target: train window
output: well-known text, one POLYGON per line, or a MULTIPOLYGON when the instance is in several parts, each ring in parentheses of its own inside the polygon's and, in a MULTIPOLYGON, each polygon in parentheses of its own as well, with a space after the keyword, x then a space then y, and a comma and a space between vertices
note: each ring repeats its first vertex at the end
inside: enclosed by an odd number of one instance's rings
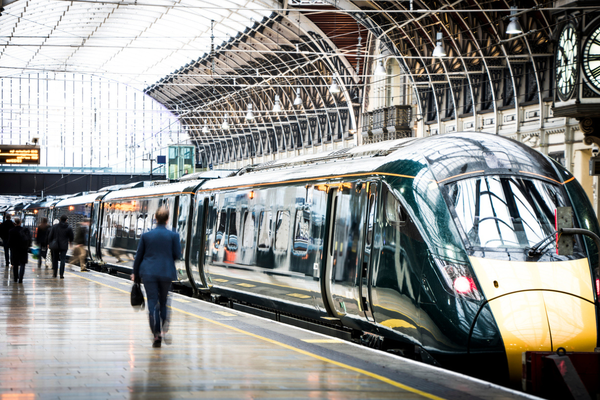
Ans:
POLYGON ((122 237, 122 232, 123 234, 122 227, 122 216, 121 214, 117 214, 115 215, 116 227, 116 232, 115 237, 122 237))
POLYGON ((280 251, 286 251, 288 246, 289 239, 290 221, 290 215, 289 211, 280 211, 277 213, 277 217, 275 233, 275 250, 280 251))
POLYGON ((374 224, 375 214, 375 194, 372 193, 369 197, 369 208, 368 212, 367 231, 367 235, 366 240, 367 246, 371 246, 372 242, 374 224))
POLYGON ((242 237, 242 246, 245 248, 252 248, 254 245, 255 221, 254 213, 246 210, 244 214, 243 220, 242 237))
POLYGON ((129 237, 128 236, 129 230, 129 222, 130 218, 129 214, 125 214, 123 217, 122 229, 123 231, 122 237, 125 238, 129 237))
POLYGON ((137 218, 135 213, 132 213, 130 216, 129 234, 129 238, 130 238, 134 239, 136 235, 136 226, 137 218))
POLYGON ((294 243, 293 247, 294 251, 298 252, 302 252, 306 253, 308 249, 309 240, 310 232, 310 212, 306 210, 296 210, 296 220, 294 234, 294 243))
POLYGON ((226 210, 222 210, 218 215, 217 220, 217 227, 215 241, 215 247, 218 248, 221 244, 225 231, 226 223, 226 210))
POLYGON ((258 249, 269 249, 271 245, 271 225, 272 215, 271 211, 261 211, 259 219, 258 249))
POLYGON ((404 226, 406 223, 406 212, 403 208, 401 204, 389 190, 386 197, 386 208, 385 206, 387 220, 390 224, 400 226, 404 226))
POLYGON ((236 251, 238 246, 238 240, 237 233, 238 235, 237 222, 237 210, 231 208, 229 218, 229 222, 227 234, 227 249, 231 251, 236 251))
POLYGON ((152 214, 148 213, 146 216, 145 228, 145 232, 147 232, 153 229, 154 221, 154 214, 152 214))
POLYGON ((145 221, 144 214, 139 214, 137 219, 137 223, 136 236, 139 240, 144 231, 144 225, 145 221))

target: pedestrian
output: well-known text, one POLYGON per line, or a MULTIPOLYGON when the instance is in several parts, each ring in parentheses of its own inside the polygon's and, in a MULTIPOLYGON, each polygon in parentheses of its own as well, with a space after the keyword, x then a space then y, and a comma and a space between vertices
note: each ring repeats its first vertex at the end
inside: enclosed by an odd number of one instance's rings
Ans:
POLYGON ((169 209, 164 206, 158 209, 155 215, 157 225, 155 229, 143 234, 140 239, 134 263, 131 279, 138 282, 143 281, 147 297, 147 303, 149 314, 149 322, 153 337, 153 347, 161 347, 162 339, 169 345, 170 339, 166 336, 169 325, 169 317, 167 304, 168 294, 171 284, 177 277, 174 261, 181 257, 181 247, 179 234, 167 229, 166 224, 169 217, 169 209))
POLYGON ((44 265, 46 260, 47 255, 48 239, 49 230, 48 219, 44 217, 41 221, 37 228, 36 243, 39 247, 38 262, 38 268, 41 268, 42 262, 42 258, 44 258, 44 265))
POLYGON ((86 250, 88 234, 89 219, 85 219, 77 225, 74 241, 75 246, 71 258, 69 262, 73 264, 78 263, 81 269, 81 273, 87 271, 86 266, 87 248, 86 250))
POLYGON ((10 264, 9 249, 8 239, 10 230, 11 230, 16 226, 11 219, 11 215, 6 213, 4 222, 0 226, 0 237, 2 240, 4 248, 5 259, 7 268, 10 264))
POLYGON ((11 263, 13 267, 13 272, 14 282, 22 283, 26 265, 28 261, 28 251, 31 244, 31 234, 28 228, 21 226, 21 219, 17 217, 15 220, 15 227, 9 231, 8 244, 9 242, 11 257, 11 263))
POLYGON ((73 243, 74 237, 73 231, 67 222, 67 215, 62 215, 60 218, 60 222, 52 227, 49 233, 48 240, 49 246, 51 250, 53 271, 53 277, 57 277, 58 267, 58 263, 60 259, 60 279, 64 279, 64 272, 66 260, 66 254, 69 247, 69 243, 73 243))

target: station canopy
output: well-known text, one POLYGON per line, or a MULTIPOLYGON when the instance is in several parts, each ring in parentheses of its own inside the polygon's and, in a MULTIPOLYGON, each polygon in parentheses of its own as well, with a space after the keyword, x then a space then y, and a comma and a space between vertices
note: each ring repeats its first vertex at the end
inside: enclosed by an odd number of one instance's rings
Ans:
POLYGON ((183 66, 210 52, 212 42, 217 46, 271 13, 276 4, 270 1, 244 0, 149 0, 101 1, 19 0, 5 4, 0 20, 0 77, 13 77, 41 71, 82 73, 107 77, 141 90, 183 66))

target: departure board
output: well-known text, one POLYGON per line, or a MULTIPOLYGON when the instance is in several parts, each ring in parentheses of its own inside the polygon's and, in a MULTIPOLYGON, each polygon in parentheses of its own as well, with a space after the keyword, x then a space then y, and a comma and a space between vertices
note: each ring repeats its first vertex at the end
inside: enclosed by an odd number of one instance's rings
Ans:
POLYGON ((40 164, 40 146, 22 145, 0 145, 0 164, 40 164))

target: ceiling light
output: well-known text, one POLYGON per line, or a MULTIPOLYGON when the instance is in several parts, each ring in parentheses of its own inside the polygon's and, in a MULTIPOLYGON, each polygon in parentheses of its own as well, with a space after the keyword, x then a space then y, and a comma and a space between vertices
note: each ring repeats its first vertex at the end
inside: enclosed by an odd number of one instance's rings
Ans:
POLYGON ((247 105, 247 111, 248 109, 246 116, 246 120, 249 121, 253 120, 254 118, 254 116, 252 110, 252 105, 253 104, 249 103, 247 105))
POLYGON ((432 56, 435 57, 445 57, 446 53, 444 49, 442 44, 443 36, 442 32, 438 32, 437 35, 437 39, 436 46, 433 51, 432 56))
POLYGON ((202 133, 204 134, 208 134, 209 132, 209 128, 207 126, 207 121, 208 120, 204 119, 204 125, 202 129, 202 133))
POLYGON ((517 13, 517 7, 515 6, 511 6, 510 9, 511 9, 510 14, 511 15, 510 22, 507 27, 506 32, 506 34, 518 34, 522 33, 522 30, 519 23, 518 18, 515 14, 517 13))
POLYGON ((229 130, 228 118, 228 114, 225 114, 223 124, 222 122, 221 128, 224 130, 229 130))
POLYGON ((297 88, 296 95, 296 97, 293 104, 295 106, 302 105, 302 98, 300 96, 300 88, 297 88))
POLYGON ((329 89, 329 91, 333 94, 340 93, 340 89, 338 85, 337 84, 336 77, 332 78, 332 83, 329 89))
POLYGON ((275 100, 272 112, 281 112, 281 110, 280 99, 278 95, 275 95, 275 100))
POLYGON ((381 59, 378 62, 378 66, 377 66, 375 71, 375 75, 381 76, 382 75, 386 75, 386 72, 381 59))

